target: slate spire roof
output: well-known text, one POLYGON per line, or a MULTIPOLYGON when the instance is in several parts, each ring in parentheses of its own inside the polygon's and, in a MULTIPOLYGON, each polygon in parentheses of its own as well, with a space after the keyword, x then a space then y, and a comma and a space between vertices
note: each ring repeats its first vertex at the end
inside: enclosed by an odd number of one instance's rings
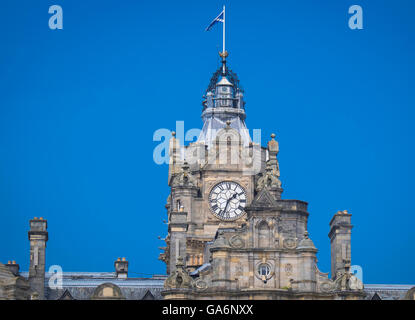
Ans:
POLYGON ((216 71, 211 78, 203 103, 202 117, 204 124, 197 142, 201 142, 210 147, 214 141, 217 133, 222 129, 227 128, 227 122, 230 122, 229 126, 239 132, 244 146, 248 146, 251 140, 245 121, 246 116, 245 111, 245 103, 243 97, 243 90, 240 85, 238 77, 226 64, 226 59, 222 58, 222 65, 216 71))

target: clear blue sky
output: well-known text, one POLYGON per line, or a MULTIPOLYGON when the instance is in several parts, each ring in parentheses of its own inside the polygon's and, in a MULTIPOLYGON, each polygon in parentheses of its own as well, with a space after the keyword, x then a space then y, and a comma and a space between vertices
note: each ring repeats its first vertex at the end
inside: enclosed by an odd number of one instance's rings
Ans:
MULTIPOLYGON (((88 0, 8 1, 0 3, 0 261, 15 260, 27 271, 29 262, 28 221, 34 216, 48 218, 47 265, 58 264, 66 271, 112 271, 115 258, 126 256, 130 262, 131 275, 165 272, 164 264, 157 259, 161 243, 156 236, 166 236, 166 211, 164 207, 169 191, 167 184, 167 167, 153 163, 153 132, 160 128, 174 129, 176 120, 184 120, 186 129, 201 127, 201 100, 212 74, 219 65, 218 50, 221 45, 221 27, 207 33, 203 30, 220 11, 224 1, 92 1, 88 0), (48 7, 57 3, 63 7, 63 30, 50 31, 48 7)), ((330 270, 329 222, 335 211, 347 209, 353 214, 352 263, 363 266, 365 283, 415 283, 414 138, 414 50, 415 1, 346 0, 246 1, 225 1, 227 8, 229 65, 239 75, 245 91, 248 128, 261 128, 263 145, 274 131, 280 144, 279 157, 284 198, 309 201, 309 232, 319 251, 319 268, 326 273, 330 270), (348 25, 348 7, 359 3, 364 9, 364 30, 349 30, 348 25)))

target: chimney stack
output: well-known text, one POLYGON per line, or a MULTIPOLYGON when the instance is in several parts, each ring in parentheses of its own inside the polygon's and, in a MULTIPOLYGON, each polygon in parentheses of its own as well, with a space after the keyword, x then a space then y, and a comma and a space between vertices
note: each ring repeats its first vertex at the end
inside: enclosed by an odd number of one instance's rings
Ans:
POLYGON ((16 276, 20 275, 19 274, 19 268, 20 268, 19 264, 15 263, 17 262, 13 260, 14 261, 8 261, 8 263, 6 265, 11 272, 16 276))
POLYGON ((29 277, 29 281, 31 288, 37 292, 40 300, 44 299, 45 266, 45 259, 46 243, 48 240, 47 221, 41 217, 39 218, 35 217, 34 219, 30 220, 30 230, 28 233, 30 244, 30 258, 29 277))
POLYGON ((126 258, 118 258, 114 263, 116 274, 118 279, 126 279, 128 276, 128 264, 129 264, 126 258))
POLYGON ((330 229, 329 236, 331 244, 331 275, 333 280, 336 279, 338 274, 342 274, 348 271, 348 268, 350 268, 351 258, 351 231, 353 227, 351 223, 351 214, 346 210, 342 211, 338 211, 333 217, 330 223, 330 229))

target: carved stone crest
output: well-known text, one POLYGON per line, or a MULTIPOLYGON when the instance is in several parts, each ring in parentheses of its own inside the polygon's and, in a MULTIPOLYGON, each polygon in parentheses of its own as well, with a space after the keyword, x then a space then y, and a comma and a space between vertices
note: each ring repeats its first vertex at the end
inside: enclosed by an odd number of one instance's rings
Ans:
POLYGON ((235 275, 237 276, 241 276, 243 273, 243 268, 241 264, 237 264, 239 265, 236 265, 235 270, 235 275))
POLYGON ((293 238, 288 238, 283 240, 283 247, 287 249, 295 249, 297 246, 297 240, 293 238))
POLYGON ((207 289, 208 287, 208 285, 206 281, 201 279, 196 279, 194 283, 194 287, 198 290, 202 291, 207 289))
POLYGON ((284 267, 286 275, 288 276, 292 275, 293 271, 293 267, 292 264, 288 263, 285 265, 285 269, 284 267))
POLYGON ((327 281, 320 284, 320 289, 322 292, 326 292, 333 291, 335 287, 333 283, 327 281))
POLYGON ((245 245, 245 243, 243 239, 238 235, 234 235, 229 239, 229 243, 231 247, 236 248, 243 248, 245 245))

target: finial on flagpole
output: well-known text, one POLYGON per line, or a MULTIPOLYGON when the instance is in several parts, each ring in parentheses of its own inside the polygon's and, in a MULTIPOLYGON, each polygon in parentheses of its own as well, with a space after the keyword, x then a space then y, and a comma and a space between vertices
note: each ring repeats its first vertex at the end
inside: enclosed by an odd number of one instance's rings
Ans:
POLYGON ((226 51, 222 52, 219 52, 219 54, 222 59, 222 75, 225 76, 226 74, 226 59, 228 56, 228 52, 226 51))
POLYGON ((225 52, 219 52, 219 56, 222 57, 223 61, 224 59, 225 61, 228 56, 229 55, 227 51, 223 51, 225 52))

